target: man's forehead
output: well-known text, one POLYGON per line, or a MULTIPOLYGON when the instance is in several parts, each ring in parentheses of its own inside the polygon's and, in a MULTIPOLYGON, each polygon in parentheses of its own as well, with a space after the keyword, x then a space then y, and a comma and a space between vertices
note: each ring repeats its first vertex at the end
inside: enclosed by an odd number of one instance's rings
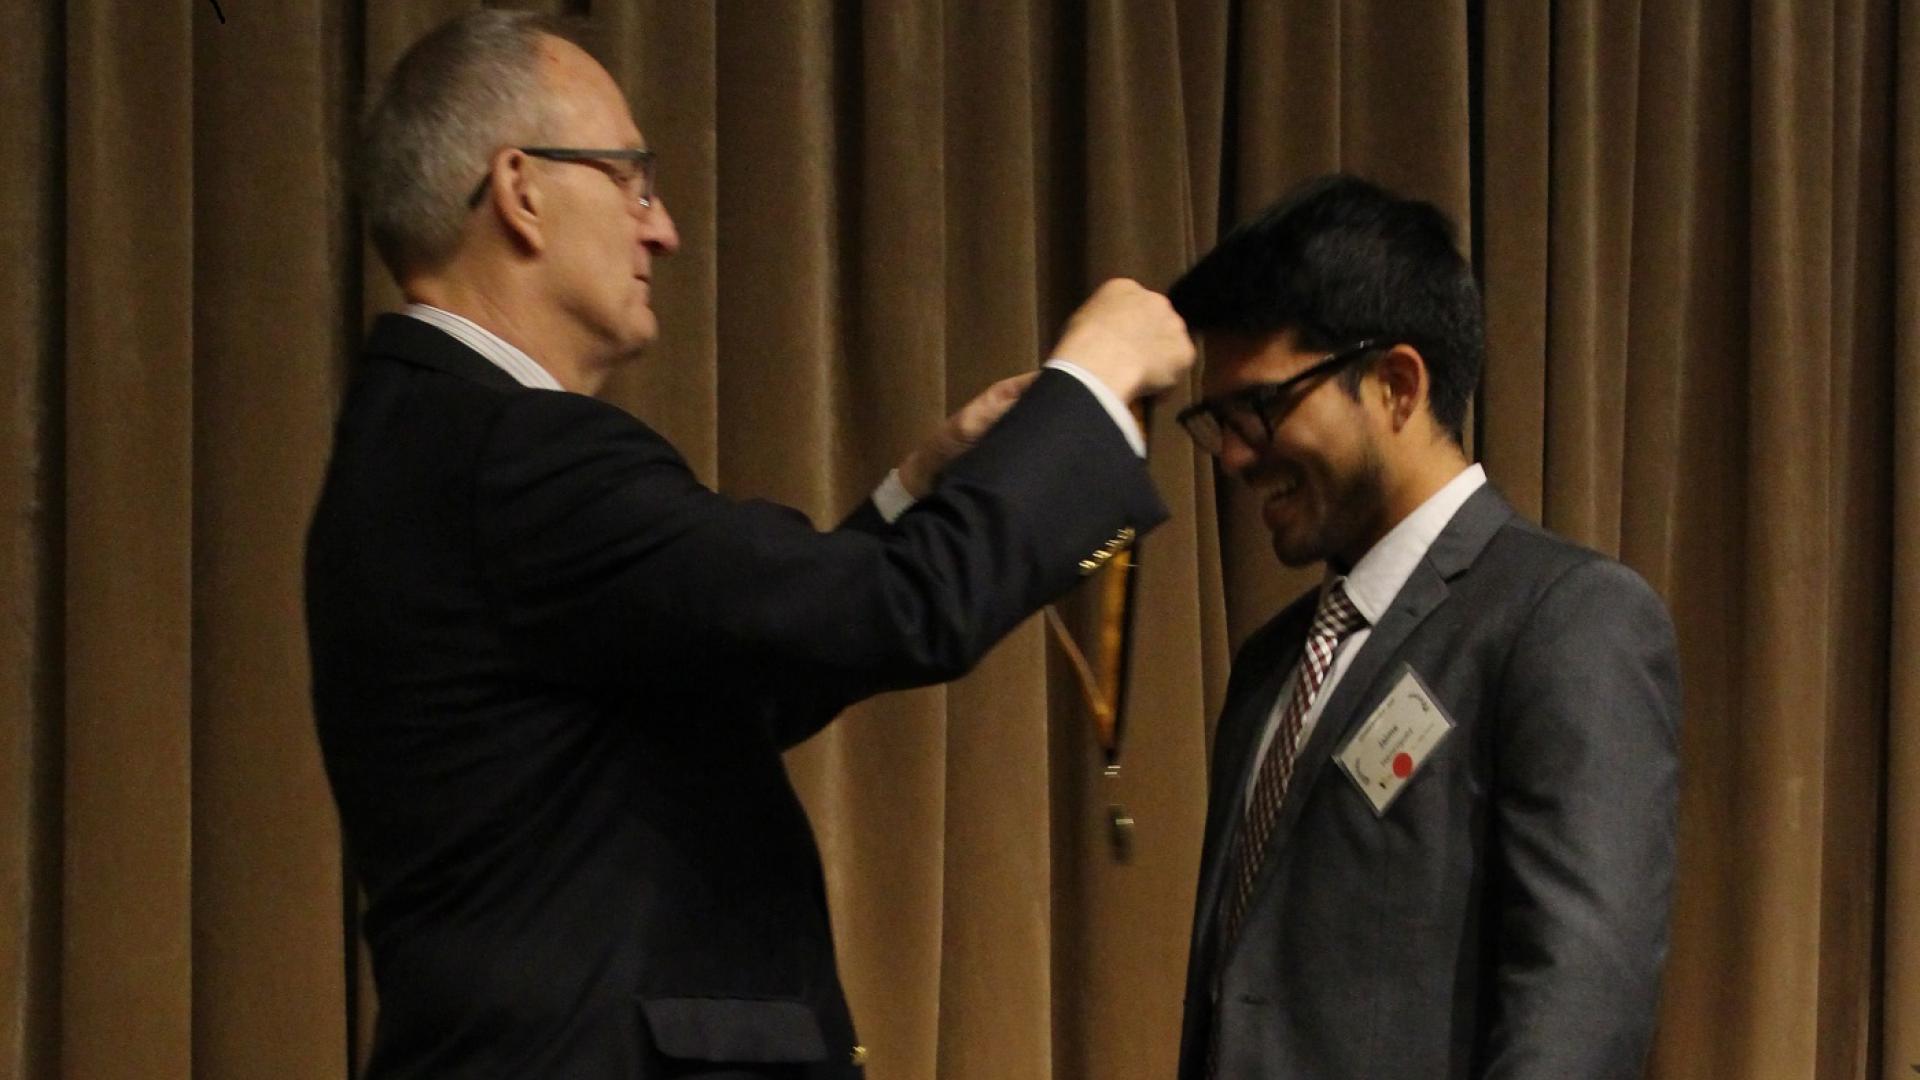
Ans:
POLYGON ((1278 381, 1311 364, 1318 357, 1297 349, 1295 332, 1290 326, 1277 332, 1253 333, 1237 331, 1204 331, 1201 336, 1204 358, 1202 374, 1203 384, 1212 392, 1262 382, 1278 381))
POLYGON ((571 134, 594 141, 597 145, 646 149, 623 92, 611 75, 587 52, 571 42, 547 34, 541 42, 541 73, 552 96, 550 107, 554 120, 571 134))

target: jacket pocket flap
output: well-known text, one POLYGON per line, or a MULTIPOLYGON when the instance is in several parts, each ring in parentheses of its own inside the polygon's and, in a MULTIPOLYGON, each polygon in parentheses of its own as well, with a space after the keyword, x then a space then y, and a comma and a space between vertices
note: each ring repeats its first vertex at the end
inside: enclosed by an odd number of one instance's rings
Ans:
POLYGON ((682 997, 641 999, 640 1005, 658 1050, 669 1058, 716 1062, 771 1063, 819 1062, 828 1059, 824 1038, 813 1010, 801 1001, 790 1000, 682 997))

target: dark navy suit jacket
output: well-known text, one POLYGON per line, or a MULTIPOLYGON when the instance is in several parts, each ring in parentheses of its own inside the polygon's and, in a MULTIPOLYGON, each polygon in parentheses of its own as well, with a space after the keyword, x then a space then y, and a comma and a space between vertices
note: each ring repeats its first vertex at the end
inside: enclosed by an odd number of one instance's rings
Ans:
POLYGON ((960 676, 1021 619, 1074 584, 1089 553, 1166 517, 1142 465, 1094 397, 1070 376, 1047 371, 976 449, 950 466, 934 494, 889 526, 868 506, 828 533, 786 507, 728 499, 701 487, 671 444, 621 409, 585 396, 526 388, 439 330, 403 316, 383 316, 374 327, 345 402, 307 550, 307 608, 318 731, 350 858, 369 894, 365 922, 380 1002, 370 1077, 853 1077, 854 1032, 836 970, 819 856, 780 755, 861 697, 960 676))

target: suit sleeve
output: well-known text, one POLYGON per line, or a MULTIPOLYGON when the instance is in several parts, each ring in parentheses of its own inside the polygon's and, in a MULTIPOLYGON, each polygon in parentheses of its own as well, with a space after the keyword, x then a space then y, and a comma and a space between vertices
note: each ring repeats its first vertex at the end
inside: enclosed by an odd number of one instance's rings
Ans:
POLYGON ((1636 574, 1615 562, 1594 559, 1571 569, 1550 586, 1524 624, 1503 680, 1494 745, 1493 854, 1488 887, 1495 906, 1489 926, 1493 962, 1492 1017, 1481 1076, 1491 1078, 1639 1078, 1650 1046, 1664 958, 1674 866, 1678 770, 1679 683, 1673 630, 1662 602, 1636 574))
MULTIPOLYGON (((820 731, 859 696, 841 683, 810 679, 806 667, 782 664, 776 671, 771 671, 766 696, 771 733, 776 746, 784 752, 804 742, 820 731)), ((837 529, 861 532, 883 538, 890 534, 893 525, 882 514, 872 497, 866 497, 838 524, 837 529)))
POLYGON ((476 472, 475 525, 482 565, 513 645, 545 676, 589 686, 693 690, 722 678, 734 689, 804 679, 843 704, 882 690, 947 680, 965 672, 1016 623, 1080 579, 1076 564, 1126 525, 1142 532, 1167 516, 1142 467, 1091 395, 1066 375, 1044 374, 975 449, 949 466, 936 490, 887 528, 859 522, 823 534, 795 510, 759 501, 735 501, 701 487, 671 446, 625 412, 589 398, 558 394, 521 394, 502 410, 476 472))
POLYGON ((863 498, 857 506, 839 524, 838 529, 861 532, 878 537, 885 537, 889 532, 892 526, 881 513, 871 495, 863 498))

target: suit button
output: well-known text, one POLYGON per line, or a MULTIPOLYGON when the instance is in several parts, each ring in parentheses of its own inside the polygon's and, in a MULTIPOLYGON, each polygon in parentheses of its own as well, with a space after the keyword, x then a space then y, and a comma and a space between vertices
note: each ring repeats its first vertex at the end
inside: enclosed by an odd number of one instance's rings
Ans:
POLYGON ((863 1067, 866 1062, 868 1054, 867 1048, 863 1045, 856 1045, 851 1048, 850 1057, 851 1064, 857 1067, 863 1067))

